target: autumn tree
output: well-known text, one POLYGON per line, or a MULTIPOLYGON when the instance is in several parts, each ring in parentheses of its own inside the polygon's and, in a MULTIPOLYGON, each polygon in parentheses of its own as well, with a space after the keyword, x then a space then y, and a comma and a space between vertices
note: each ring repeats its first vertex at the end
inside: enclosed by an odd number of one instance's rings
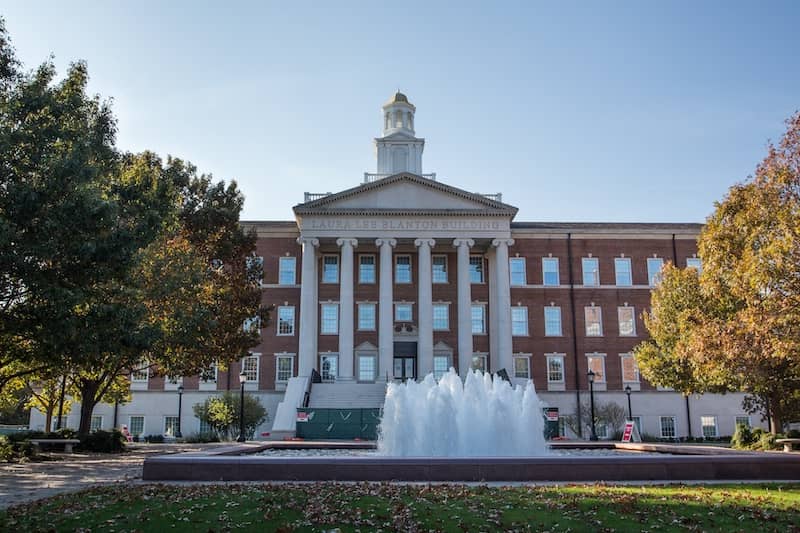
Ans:
POLYGON ((751 412, 761 411, 770 417, 772 433, 780 432, 785 422, 800 417, 800 116, 799 112, 787 121, 787 131, 778 145, 769 144, 767 156, 750 179, 732 187, 707 220, 698 240, 698 249, 703 261, 703 272, 698 278, 695 271, 666 268, 662 284, 653 291, 652 311, 645 318, 652 340, 637 347, 636 353, 643 375, 655 384, 674 387, 685 392, 728 391, 746 391, 745 407, 751 412))

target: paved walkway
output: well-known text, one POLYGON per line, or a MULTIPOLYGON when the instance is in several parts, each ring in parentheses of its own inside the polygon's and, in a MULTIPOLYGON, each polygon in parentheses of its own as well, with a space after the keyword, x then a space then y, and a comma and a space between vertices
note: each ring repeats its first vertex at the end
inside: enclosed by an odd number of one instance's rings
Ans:
POLYGON ((141 479, 144 458, 150 455, 203 451, 227 444, 145 444, 129 446, 129 451, 121 455, 77 453, 73 454, 52 454, 53 461, 38 462, 18 464, 0 463, 0 509, 20 504, 61 493, 77 491, 98 484, 120 482, 141 479))

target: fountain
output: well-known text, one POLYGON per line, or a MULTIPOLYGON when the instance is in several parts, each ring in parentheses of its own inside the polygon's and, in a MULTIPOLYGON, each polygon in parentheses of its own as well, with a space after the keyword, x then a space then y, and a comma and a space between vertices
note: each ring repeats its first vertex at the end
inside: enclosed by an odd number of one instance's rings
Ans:
POLYGON ((453 368, 437 382, 431 373, 421 382, 389 383, 387 390, 382 421, 379 427, 378 451, 380 455, 402 457, 523 457, 542 456, 548 454, 544 436, 543 406, 531 381, 524 386, 512 387, 510 383, 487 373, 471 371, 463 383, 453 368))

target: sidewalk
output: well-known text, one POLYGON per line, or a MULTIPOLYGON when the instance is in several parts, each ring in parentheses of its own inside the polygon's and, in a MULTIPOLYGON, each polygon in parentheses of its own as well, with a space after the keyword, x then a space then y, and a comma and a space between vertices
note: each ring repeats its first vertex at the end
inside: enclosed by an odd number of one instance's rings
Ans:
POLYGON ((56 494, 76 491, 95 485, 141 479, 144 458, 150 455, 156 455, 187 452, 200 452, 216 447, 229 445, 225 443, 213 443, 209 444, 142 444, 130 445, 127 452, 123 454, 89 454, 85 453, 65 454, 51 454, 59 460, 18 464, 0 463, 0 509, 51 496, 56 494))

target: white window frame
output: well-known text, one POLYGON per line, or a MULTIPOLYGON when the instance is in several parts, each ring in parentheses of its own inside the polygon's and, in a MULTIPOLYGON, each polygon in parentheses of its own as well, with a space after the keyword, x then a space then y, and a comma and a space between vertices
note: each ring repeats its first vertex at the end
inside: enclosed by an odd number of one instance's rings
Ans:
POLYGON ((244 372, 247 376, 245 386, 252 386, 249 388, 257 388, 259 383, 260 367, 260 354, 251 353, 250 355, 243 357, 240 363, 240 372, 244 372), (254 372, 246 367, 248 367, 247 361, 251 361, 255 359, 255 371, 254 369, 255 378, 251 380, 251 374, 254 372))
POLYGON ((704 438, 715 439, 719 437, 719 433, 718 418, 716 415, 701 415, 700 419, 701 423, 701 432, 704 438), (713 423, 713 435, 706 435, 706 428, 710 426, 705 423, 710 419, 713 423))
POLYGON ((511 306, 511 318, 512 336, 528 336, 529 334, 528 307, 523 306, 511 306), (515 331, 515 324, 522 324, 524 330, 520 331, 515 331), (519 316, 515 317, 515 312, 524 316, 521 320, 519 316))
POLYGON ((377 260, 375 254, 359 254, 359 284, 375 284, 377 279, 377 260), (365 264, 362 260, 366 258, 371 258, 372 262, 371 267, 371 280, 367 279, 363 277, 364 272, 362 268, 365 264))
POLYGON ((481 304, 471 304, 470 312, 471 324, 471 331, 473 335, 482 335, 486 334, 486 310, 485 305, 481 304), (478 307, 481 310, 480 315, 481 327, 480 331, 476 331, 475 324, 474 312, 478 307))
POLYGON ((510 286, 527 286, 526 257, 513 257, 509 259, 509 266, 510 286), (521 265, 521 269, 515 272, 514 268, 514 264, 521 265), (515 274, 522 277, 515 278, 515 274))
POLYGON ((377 355, 373 352, 357 352, 356 357, 356 377, 358 382, 374 382, 377 378, 379 372, 377 355), (362 379, 361 368, 361 364, 362 358, 368 358, 372 359, 373 370, 373 374, 371 378, 367 379, 362 379))
POLYGON ((480 370, 483 372, 488 372, 488 354, 480 352, 473 352, 470 365, 470 370, 480 370), (476 361, 480 361, 480 365, 475 365, 476 361))
POLYGON ((128 415, 128 430, 132 437, 138 437, 140 438, 145 435, 146 421, 146 415, 128 415), (141 431, 137 433, 133 431, 133 427, 132 420, 135 418, 143 420, 141 426, 141 431))
POLYGON ((339 353, 332 352, 320 353, 320 373, 323 382, 334 382, 338 379, 339 363, 339 353), (331 377, 329 374, 326 377, 326 371, 324 367, 326 359, 335 360, 335 371, 331 377))
POLYGON ((560 353, 546 353, 546 374, 549 390, 564 390, 565 384, 565 362, 566 354, 560 353), (551 371, 550 367, 551 361, 557 361, 560 366, 561 379, 552 379, 551 371))
POLYGON ((657 257, 647 257, 647 266, 648 284, 652 287, 656 286, 661 280, 661 274, 664 264, 663 258, 657 257), (655 264, 657 261, 659 265, 657 271, 652 271, 651 266, 655 264))
POLYGON ((149 381, 150 367, 149 363, 142 363, 139 367, 133 370, 130 375, 130 380, 132 384, 147 384, 149 381), (140 377, 142 373, 145 377, 140 377))
POLYGON ((555 287, 560 286, 560 265, 559 258, 555 257, 543 257, 542 260, 542 276, 543 274, 542 283, 543 286, 551 286, 555 287), (555 283, 548 283, 547 276, 548 272, 547 265, 555 265, 555 269, 554 271, 556 278, 555 283))
POLYGON ((483 255, 478 255, 472 254, 469 258, 469 264, 470 284, 481 284, 485 283, 485 261, 483 255), (479 280, 473 279, 473 274, 477 272, 479 280), (475 266, 479 267, 475 270, 475 266))
POLYGON ((258 316, 245 319, 242 326, 244 332, 249 333, 256 333, 260 338, 261 334, 261 318, 258 316))
POLYGON ((403 302, 396 302, 394 305, 394 322, 409 322, 413 321, 413 303, 403 302), (402 318, 402 319, 398 317, 398 310, 401 308, 405 308, 408 307, 408 318, 402 318))
POLYGON ((546 306, 543 311, 544 315, 544 322, 545 336, 550 337, 558 337, 563 336, 563 329, 561 308, 558 306, 546 306), (558 333, 548 332, 548 322, 547 317, 548 309, 552 309, 557 314, 558 320, 558 333))
POLYGON ((614 259, 615 269, 615 285, 621 287, 629 287, 633 285, 633 281, 632 262, 630 257, 618 257, 614 259), (620 265, 627 264, 627 272, 620 269, 620 265), (627 283, 624 283, 625 279, 621 280, 621 276, 627 273, 627 283), (623 283, 619 282, 623 280, 623 283))
POLYGON ((377 317, 376 304, 373 302, 361 302, 357 304, 357 329, 360 331, 375 331, 377 326, 377 317), (367 327, 363 327, 364 325, 362 319, 362 309, 366 309, 371 307, 371 319, 370 324, 366 324, 367 327))
MULTIPOLYGON (((283 384, 288 383, 291 378, 294 377, 294 354, 281 353, 279 354, 275 354, 275 384, 279 383, 283 384), (289 376, 285 379, 281 379, 281 361, 289 361, 289 376)), ((285 376, 285 370, 284 373, 285 376)))
POLYGON ((441 303, 437 302, 432 304, 432 314, 433 318, 432 323, 433 327, 433 331, 449 331, 449 304, 445 303, 441 303), (437 322, 436 313, 437 308, 444 309, 444 323, 437 326, 437 322))
POLYGON ((180 427, 180 417, 176 414, 174 415, 164 415, 163 420, 162 431, 163 436, 174 437, 175 430, 180 427), (168 428, 168 424, 167 424, 170 420, 174 421, 170 428, 168 428), (167 430, 171 428, 171 432, 167 430))
POLYGON ((278 285, 296 285, 296 257, 292 256, 279 257, 278 285), (287 277, 291 274, 291 282, 284 282, 284 273, 287 277), (289 266, 291 268, 284 268, 289 266))
POLYGON ((635 308, 632 306, 618 306, 618 331, 620 337, 637 337, 636 317, 635 308), (632 333, 623 333, 622 325, 623 323, 622 317, 622 313, 629 310, 631 315, 632 333))
POLYGON ((432 283, 437 284, 448 284, 448 256, 443 254, 433 254, 431 257, 431 265, 432 271, 431 275, 432 283), (437 279, 437 273, 436 264, 437 260, 443 261, 443 269, 438 271, 441 274, 443 274, 443 279, 437 279))
POLYGON ((623 386, 627 384, 628 385, 640 384, 640 374, 637 363, 635 357, 633 353, 627 352, 629 353, 620 353, 619 356, 620 359, 621 377, 623 384, 623 386), (626 379, 625 372, 625 360, 631 359, 633 364, 634 380, 626 379))
POLYGON ((686 258, 686 268, 694 268, 697 270, 698 274, 702 274, 702 262, 701 258, 697 257, 686 258))
POLYGON ((598 390, 598 384, 602 386, 599 390, 604 390, 605 385, 607 384, 606 363, 606 353, 591 352, 585 354, 587 361, 587 369, 595 371, 594 382, 595 390, 598 390), (601 368, 599 372, 592 367, 592 360, 599 360, 601 363, 601 368))
POLYGON ((595 287, 600 286, 599 259, 595 257, 583 257, 582 260, 582 283, 584 287, 595 287), (594 272, 588 272, 592 274, 590 281, 590 283, 587 283, 587 263, 593 264, 594 272))
POLYGON ((338 284, 340 280, 340 260, 338 254, 322 254, 322 262, 321 283, 326 284, 338 284), (325 268, 330 265, 331 267, 335 264, 335 280, 332 275, 326 278, 326 274, 328 274, 328 270, 325 268), (325 262, 332 259, 336 260, 329 263, 325 262))
POLYGON ((276 316, 277 314, 277 325, 276 336, 295 336, 295 319, 296 315, 294 306, 278 306, 276 316), (286 332, 287 331, 282 332, 281 329, 282 324, 286 324, 288 321, 282 321, 281 312, 283 310, 291 310, 290 331, 286 332))
POLYGON ((513 377, 517 379, 531 379, 531 363, 529 354, 521 354, 513 356, 513 377), (517 371, 517 361, 521 361, 519 360, 524 360, 525 366, 525 375, 519 375, 517 371))
POLYGON ((339 335, 339 304, 330 302, 320 304, 320 335, 339 335), (325 319, 325 313, 326 309, 334 309, 335 319, 334 323, 336 327, 330 328, 325 319))
POLYGON ((602 308, 599 306, 584 306, 584 315, 585 337, 603 337, 603 325, 602 308), (598 314, 598 320, 599 332, 595 333, 590 331, 590 323, 588 319, 589 318, 588 314, 589 310, 596 310, 598 314))
POLYGON ((217 386, 219 370, 217 363, 212 363, 211 365, 204 369, 199 372, 198 377, 199 380, 198 385, 198 390, 216 390, 217 386), (205 379, 204 376, 209 370, 214 376, 210 379, 205 379))
POLYGON ((437 380, 441 379, 449 370, 452 365, 452 352, 440 351, 434 351, 433 362, 433 370, 434 378, 437 380), (443 371, 439 371, 436 366, 437 359, 445 359, 446 363, 443 371))
POLYGON ((103 429, 103 419, 104 419, 103 415, 96 415, 92 414, 90 421, 90 431, 97 431, 103 429))
POLYGON ((746 426, 748 427, 752 427, 750 415, 736 415, 734 418, 734 428, 740 424, 741 423, 748 425, 746 426), (740 418, 746 420, 746 422, 740 422, 740 418))
POLYGON ((409 284, 413 283, 413 263, 412 258, 410 254, 394 254, 394 284, 409 284), (399 266, 399 258, 408 258, 408 279, 400 279, 398 266, 399 266))
POLYGON ((665 439, 673 439, 677 438, 677 421, 675 415, 660 415, 659 418, 659 430, 660 438, 665 439), (671 418, 672 424, 672 431, 673 435, 665 435, 665 430, 664 421, 671 418))

